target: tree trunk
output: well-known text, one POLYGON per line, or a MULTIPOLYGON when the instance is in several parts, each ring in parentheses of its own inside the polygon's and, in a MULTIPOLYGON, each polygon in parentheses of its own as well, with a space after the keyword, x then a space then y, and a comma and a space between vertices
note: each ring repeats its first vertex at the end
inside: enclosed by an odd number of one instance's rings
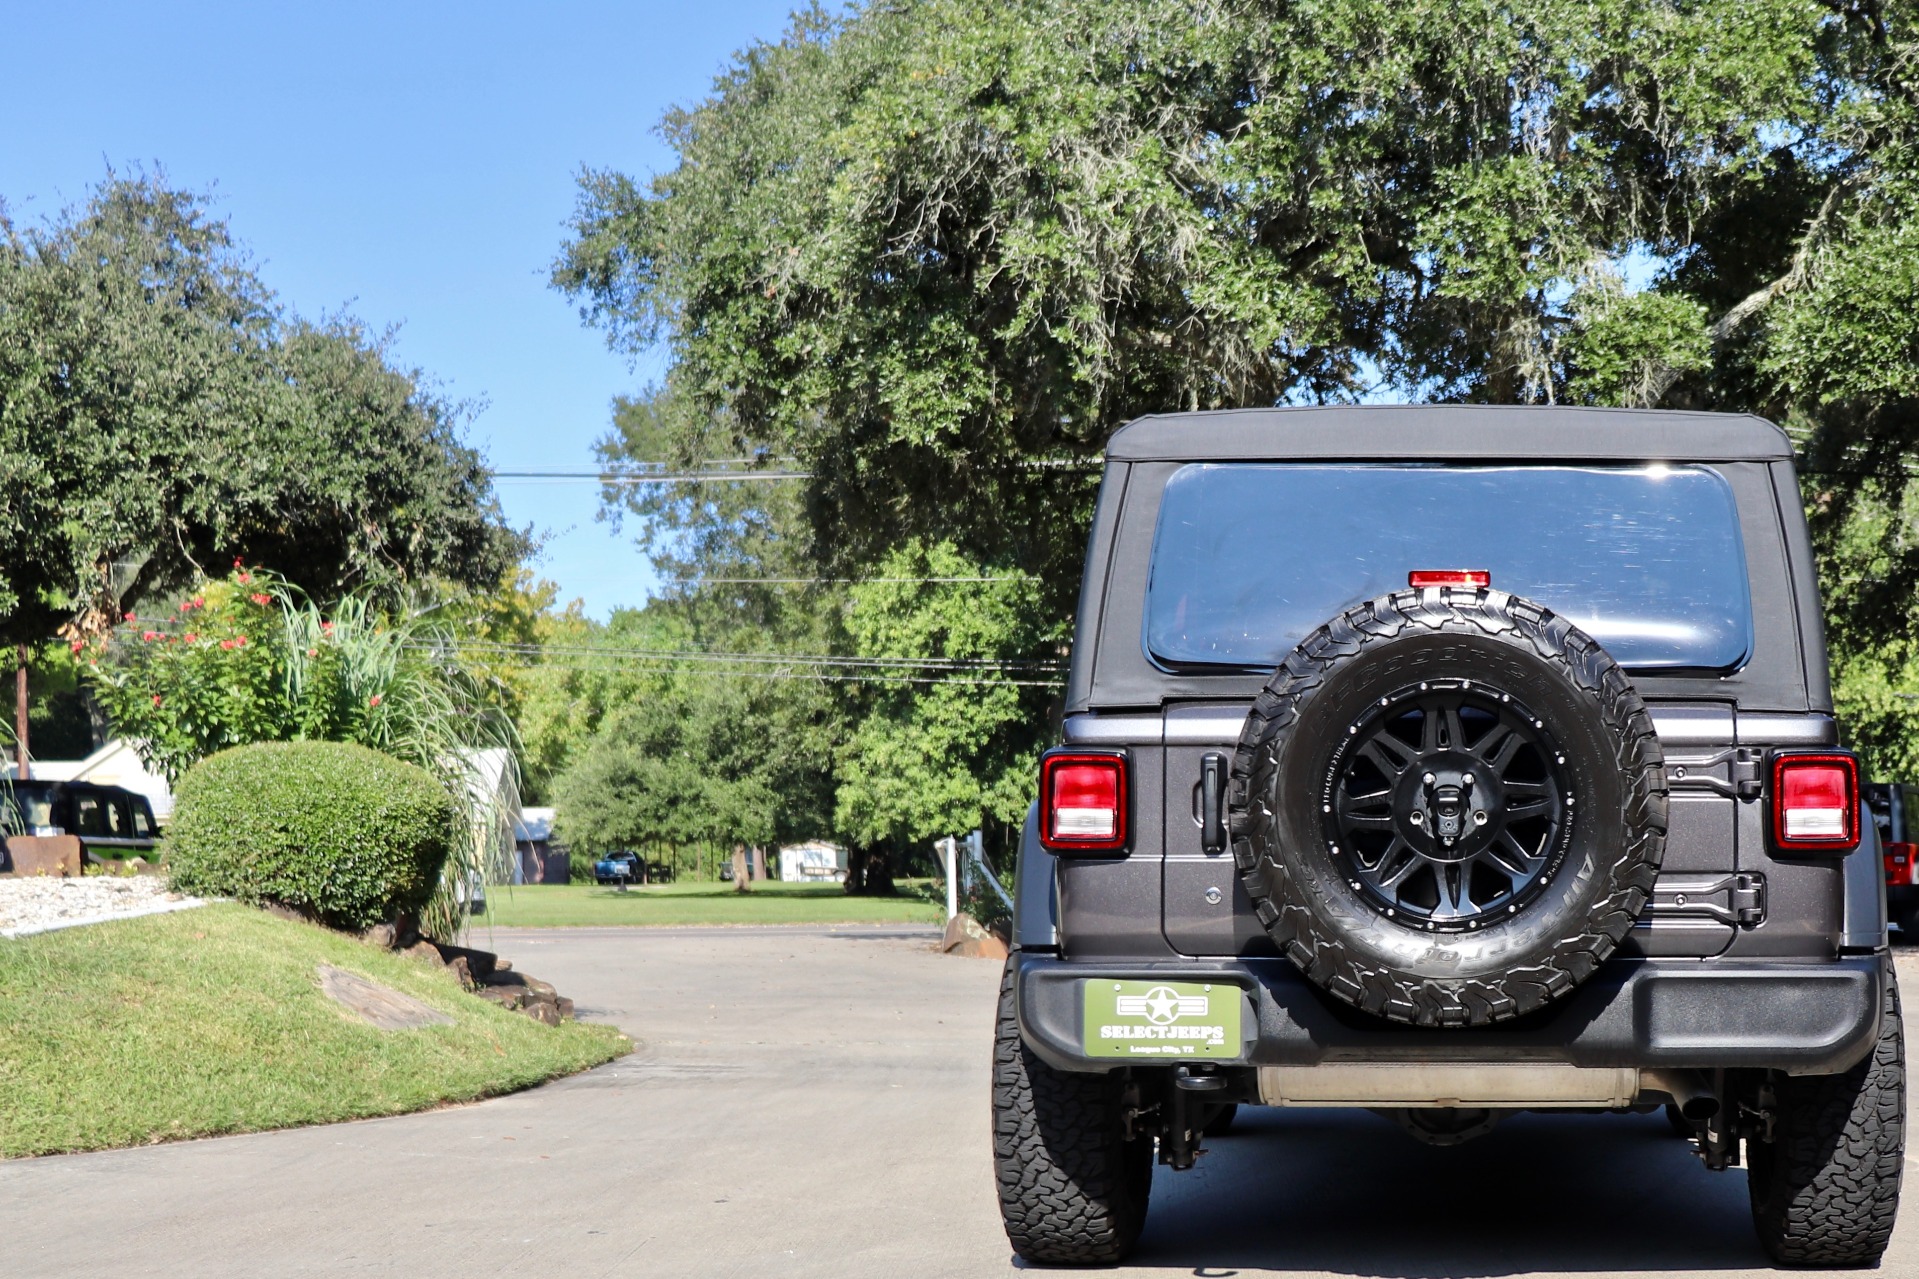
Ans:
POLYGON ((766 880, 766 860, 764 846, 754 845, 751 851, 751 877, 755 882, 766 880))
POLYGON ((732 861, 734 888, 736 892, 743 893, 749 891, 749 864, 745 844, 735 843, 732 852, 732 861))
POLYGON ((892 851, 889 844, 881 843, 869 847, 849 849, 846 891, 851 895, 892 896, 895 891, 892 851))
POLYGON ((28 654, 27 646, 22 644, 17 648, 16 705, 16 777, 22 781, 30 779, 28 654))

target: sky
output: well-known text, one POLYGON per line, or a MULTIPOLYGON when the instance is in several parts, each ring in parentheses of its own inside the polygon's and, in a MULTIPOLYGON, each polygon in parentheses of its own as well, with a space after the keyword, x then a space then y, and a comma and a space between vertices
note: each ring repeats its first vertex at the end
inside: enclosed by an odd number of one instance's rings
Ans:
MULTIPOLYGON (((575 307, 546 284, 583 166, 650 176, 674 163, 655 128, 666 108, 698 102, 736 50, 783 33, 791 0, 704 0, 700 3, 359 3, 304 5, 0 0, 0 192, 14 220, 31 222, 80 201, 109 172, 161 168, 176 185, 203 192, 253 254, 264 279, 294 311, 313 316, 345 310, 377 329, 397 325, 396 358, 428 372, 448 398, 484 402, 467 435, 498 470, 591 470, 593 444, 608 428, 611 400, 660 377, 658 353, 633 365, 580 323, 575 307)), ((501 481, 499 491, 508 519, 547 538, 536 572, 596 616, 644 602, 655 577, 629 540, 597 521, 597 484, 501 481)))

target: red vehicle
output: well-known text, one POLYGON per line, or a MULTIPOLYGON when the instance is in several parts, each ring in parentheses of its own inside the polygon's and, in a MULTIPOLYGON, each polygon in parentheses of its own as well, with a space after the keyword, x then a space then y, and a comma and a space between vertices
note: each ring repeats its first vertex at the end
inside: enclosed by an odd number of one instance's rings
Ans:
POLYGON ((1919 832, 1908 822, 1919 817, 1919 786, 1890 783, 1869 783, 1864 788, 1866 802, 1877 827, 1883 854, 1889 919, 1909 938, 1919 937, 1919 842, 1914 841, 1919 832))

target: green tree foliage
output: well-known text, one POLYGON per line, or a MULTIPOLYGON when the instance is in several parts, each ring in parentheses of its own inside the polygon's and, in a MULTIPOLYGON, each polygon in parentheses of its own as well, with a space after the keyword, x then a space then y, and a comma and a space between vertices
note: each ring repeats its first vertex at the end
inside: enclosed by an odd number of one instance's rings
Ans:
MULTIPOLYGON (((1779 120, 1813 115, 1825 6, 1800 0, 1713 6, 1639 3, 1397 4, 1350 0, 1295 5, 1073 0, 1008 5, 932 0, 802 17, 786 40, 746 51, 703 103, 664 122, 681 163, 646 185, 614 172, 585 175, 575 233, 554 274, 616 342, 633 348, 663 336, 675 357, 667 384, 691 409, 680 427, 691 455, 792 454, 815 474, 807 500, 828 556, 863 564, 922 530, 996 559, 1003 550, 1069 589, 1089 490, 1031 462, 1092 455, 1115 425, 1145 411, 1389 394, 1505 401, 1564 393, 1571 378, 1558 339, 1595 311, 1585 294, 1615 295, 1628 252, 1680 256, 1720 189, 1765 173, 1779 120)), ((1627 357, 1614 322, 1600 385, 1630 382, 1610 366, 1627 357)), ((1669 307, 1648 318, 1668 327, 1685 317, 1669 307)), ((1697 351, 1696 318, 1681 343, 1697 351)))
POLYGON ((1788 425, 1804 452, 1843 685, 1855 662, 1919 631, 1919 547, 1905 496, 1919 439, 1919 330, 1912 305, 1919 260, 1919 7, 1907 0, 1542 0, 1538 3, 1220 0, 912 0, 800 15, 785 38, 740 53, 706 98, 663 121, 678 163, 651 179, 590 171, 553 279, 624 350, 663 342, 672 359, 652 437, 677 464, 731 457, 802 468, 806 552, 831 575, 857 577, 899 547, 938 545, 1040 577, 1042 615, 1066 617, 1090 508, 1089 460, 1113 428, 1137 414, 1174 409, 1380 399, 1665 405, 1762 412, 1788 425))
POLYGON ((1047 627, 1036 581, 983 566, 946 545, 905 547, 877 565, 873 580, 853 588, 846 618, 855 653, 878 662, 925 662, 895 667, 897 682, 875 682, 864 687, 862 713, 840 760, 835 817, 838 828, 862 843, 918 844, 993 822, 1016 831, 1030 802, 1037 761, 1033 725, 1044 724, 1059 688, 1059 663, 1029 657, 1065 639, 1058 623, 1047 627))
POLYGON ((831 688, 802 662, 786 659, 761 636, 739 627, 726 632, 735 648, 716 654, 674 601, 657 601, 646 610, 617 612, 605 626, 574 621, 570 643, 547 646, 528 703, 529 755, 562 759, 551 786, 562 837, 578 852, 744 843, 768 844, 816 835, 829 829, 833 744, 836 732, 831 688))
POLYGON ((81 206, 37 227, 0 220, 0 484, 11 497, 0 509, 0 643, 38 643, 64 627, 76 638, 99 633, 126 609, 167 594, 235 554, 269 564, 321 599, 375 583, 416 581, 433 574, 474 586, 491 586, 520 555, 524 540, 502 526, 480 457, 458 441, 458 411, 426 389, 420 374, 394 366, 382 341, 347 319, 313 324, 285 315, 222 223, 193 196, 154 178, 111 177, 81 206))

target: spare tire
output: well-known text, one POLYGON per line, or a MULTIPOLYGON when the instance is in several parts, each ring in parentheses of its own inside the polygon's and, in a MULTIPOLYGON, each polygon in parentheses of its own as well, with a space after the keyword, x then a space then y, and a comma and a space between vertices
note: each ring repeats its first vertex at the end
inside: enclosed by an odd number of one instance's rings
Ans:
POLYGON ((1542 605, 1492 589, 1432 587, 1395 592, 1352 608, 1311 634, 1282 662, 1247 716, 1233 763, 1228 800, 1235 860, 1260 919, 1281 949, 1325 992, 1384 1019, 1424 1026, 1480 1026, 1525 1015, 1570 992, 1611 954, 1648 900, 1662 859, 1668 815, 1663 757, 1649 714, 1625 673, 1597 642, 1542 605))

